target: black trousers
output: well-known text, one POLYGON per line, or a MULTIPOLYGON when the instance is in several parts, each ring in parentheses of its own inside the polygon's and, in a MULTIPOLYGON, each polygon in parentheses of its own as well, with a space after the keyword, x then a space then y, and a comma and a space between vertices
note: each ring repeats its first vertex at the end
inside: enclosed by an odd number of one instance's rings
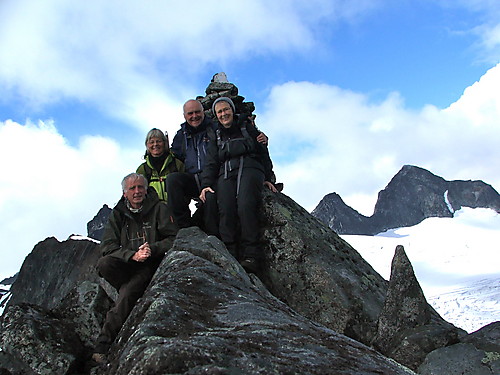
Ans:
POLYGON ((108 255, 100 258, 97 264, 97 268, 100 275, 114 287, 118 292, 118 297, 113 308, 109 310, 97 341, 95 352, 106 353, 109 347, 114 340, 137 301, 144 293, 161 261, 156 259, 150 259, 144 262, 136 262, 134 261, 126 262, 120 259, 108 255))
POLYGON ((217 206, 217 200, 214 194, 208 194, 206 202, 198 208, 196 213, 191 218, 191 213, 189 206, 191 199, 195 199, 199 197, 200 191, 194 174, 178 172, 167 174, 166 183, 166 189, 168 197, 167 203, 171 209, 179 228, 186 228, 194 225, 198 226, 210 235, 214 235, 219 237, 218 222, 219 222, 217 206), (201 216, 201 220, 195 220, 201 216))
POLYGON ((220 218, 219 225, 219 229, 222 241, 225 243, 229 251, 234 255, 242 259, 248 257, 262 259, 262 250, 260 246, 260 233, 259 210, 262 200, 262 193, 264 178, 264 173, 258 169, 252 168, 243 168, 239 185, 239 192, 237 193, 238 178, 236 175, 225 179, 224 176, 220 176, 217 183, 217 198, 220 218))

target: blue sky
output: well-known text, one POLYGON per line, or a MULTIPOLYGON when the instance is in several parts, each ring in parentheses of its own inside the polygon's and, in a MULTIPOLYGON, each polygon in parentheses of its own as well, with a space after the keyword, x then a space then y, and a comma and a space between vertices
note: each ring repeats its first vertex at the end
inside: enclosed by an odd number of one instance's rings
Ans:
POLYGON ((143 3, 127 0, 92 0, 84 2, 17 0, 5 0, 0 5, 0 155, 5 172, 0 182, 0 214, 11 219, 0 228, 4 243, 0 276, 15 272, 36 243, 53 234, 62 240, 73 233, 86 234, 86 224, 104 203, 113 205, 120 196, 120 179, 142 162, 144 133, 156 126, 174 133, 182 121, 182 105, 186 99, 203 94, 213 74, 224 71, 247 101, 255 101, 258 125, 270 138, 270 149, 278 178, 285 183, 285 193, 311 211, 325 194, 336 191, 354 208, 370 216, 377 194, 404 164, 419 165, 447 179, 480 179, 500 188, 498 140, 500 136, 500 4, 495 0, 431 1, 362 0, 260 1, 196 1, 190 2, 153 0, 143 3))

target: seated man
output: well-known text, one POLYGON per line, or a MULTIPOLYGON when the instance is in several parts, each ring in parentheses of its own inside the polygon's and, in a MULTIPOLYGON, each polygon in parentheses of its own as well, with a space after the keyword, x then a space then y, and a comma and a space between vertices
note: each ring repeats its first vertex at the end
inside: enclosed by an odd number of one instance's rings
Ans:
POLYGON ((105 355, 132 309, 147 287, 164 255, 171 247, 177 233, 177 228, 165 202, 160 201, 154 188, 147 189, 148 183, 143 174, 131 173, 124 178, 122 182, 123 196, 111 212, 101 244, 102 255, 97 264, 97 269, 101 277, 107 280, 118 292, 118 297, 113 308, 108 312, 92 357, 97 363, 105 363, 105 355))

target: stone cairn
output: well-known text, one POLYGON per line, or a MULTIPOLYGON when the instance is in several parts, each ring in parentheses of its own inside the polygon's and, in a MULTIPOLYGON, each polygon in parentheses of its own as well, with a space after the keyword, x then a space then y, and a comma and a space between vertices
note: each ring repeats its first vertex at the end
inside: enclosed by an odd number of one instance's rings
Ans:
POLYGON ((206 96, 199 96, 195 98, 202 103, 205 113, 205 115, 211 118, 215 117, 211 110, 213 102, 220 97, 228 97, 233 101, 236 110, 236 114, 245 114, 252 115, 255 108, 254 102, 244 102, 245 98, 238 94, 238 88, 232 83, 228 82, 226 74, 222 72, 214 75, 211 82, 205 90, 206 96))

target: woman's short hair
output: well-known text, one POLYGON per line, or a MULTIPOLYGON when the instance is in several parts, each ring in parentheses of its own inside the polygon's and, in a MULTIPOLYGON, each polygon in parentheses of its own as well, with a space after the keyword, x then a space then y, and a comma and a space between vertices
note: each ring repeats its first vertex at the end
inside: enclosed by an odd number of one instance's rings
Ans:
POLYGON ((148 132, 146 136, 145 143, 146 147, 151 138, 157 138, 162 140, 165 144, 165 149, 167 150, 169 149, 168 140, 168 136, 162 130, 155 128, 153 128, 148 132))
POLYGON ((233 112, 233 114, 236 114, 235 106, 233 102, 230 98, 226 97, 219 97, 213 102, 212 107, 212 112, 216 118, 215 105, 220 102, 225 102, 229 104, 233 112))

